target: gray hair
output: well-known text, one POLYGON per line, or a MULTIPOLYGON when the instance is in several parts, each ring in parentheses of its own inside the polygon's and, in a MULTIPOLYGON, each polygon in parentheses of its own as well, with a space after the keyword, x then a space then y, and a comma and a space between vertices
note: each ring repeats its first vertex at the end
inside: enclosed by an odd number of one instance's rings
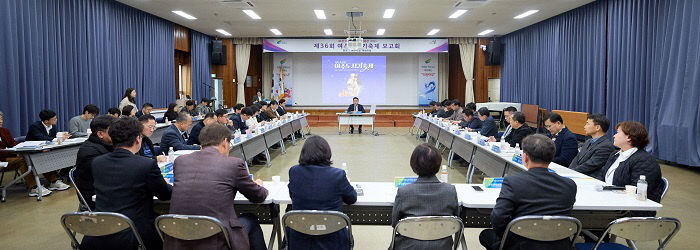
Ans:
POLYGON ((176 122, 186 122, 187 120, 191 120, 191 117, 189 113, 182 111, 184 112, 179 112, 177 118, 176 117, 176 122))

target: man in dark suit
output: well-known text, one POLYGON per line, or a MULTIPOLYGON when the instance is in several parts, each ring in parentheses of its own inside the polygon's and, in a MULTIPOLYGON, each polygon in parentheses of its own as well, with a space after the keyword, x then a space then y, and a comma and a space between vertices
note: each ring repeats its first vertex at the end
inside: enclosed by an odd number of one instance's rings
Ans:
POLYGON ((181 150, 196 150, 200 149, 200 146, 194 145, 187 145, 186 142, 187 130, 191 125, 192 119, 188 112, 182 112, 178 113, 175 124, 173 124, 168 128, 167 128, 162 137, 160 145, 161 151, 167 154, 172 147, 174 151, 181 150))
MULTIPOLYGON (((513 219, 523 216, 532 215, 561 215, 566 216, 570 215, 575 200, 577 189, 575 182, 568 178, 562 177, 548 170, 548 166, 554 157, 555 145, 550 139, 543 135, 534 134, 526 137, 522 142, 523 156, 523 162, 529 171, 518 175, 509 175, 504 178, 499 196, 491 214, 491 221, 493 228, 482 231, 479 237, 481 245, 489 249, 498 249, 507 226, 513 219)), ((569 249, 571 244, 568 238, 557 241, 538 241, 530 240, 515 234, 509 234, 504 249, 569 249)))
POLYGON ((279 102, 279 107, 277 108, 277 112, 279 116, 282 116, 286 114, 287 112, 285 106, 286 103, 286 99, 280 99, 279 102))
MULTIPOLYGON (((56 123, 57 125, 57 115, 54 111, 50 110, 43 110, 38 114, 41 120, 36 122, 32 123, 29 128, 26 137, 26 141, 51 141, 56 138, 57 132, 56 123)), ((70 137, 70 133, 63 133, 64 140, 70 137)))
POLYGON ((563 118, 558 113, 550 113, 545 118, 545 127, 550 133, 550 137, 555 141, 556 151, 553 162, 554 162, 563 166, 569 166, 573 159, 578 153, 578 143, 576 137, 564 124, 563 118))
MULTIPOLYGON (((263 233, 255 216, 237 216, 234 206, 234 200, 238 191, 250 201, 256 203, 263 202, 269 193, 263 186, 262 179, 252 180, 241 159, 229 157, 231 134, 229 129, 220 124, 212 124, 203 129, 200 135, 203 150, 178 157, 174 163, 174 186, 170 208, 170 213, 179 214, 211 216, 220 220, 230 236, 233 249, 266 249, 263 233), (206 166, 202 166, 201 162, 207 162, 206 166)), ((164 249, 227 249, 227 243, 222 235, 191 241, 179 240, 169 237, 165 237, 164 249)))
POLYGON ((587 116, 587 121, 584 127, 587 136, 591 136, 592 138, 586 141, 576 156, 568 167, 583 174, 590 175, 600 170, 605 164, 608 158, 613 152, 615 149, 609 138, 605 136, 610 124, 609 120, 602 114, 592 114, 587 116))
POLYGON ((466 108, 462 110, 462 115, 464 119, 460 122, 459 121, 459 126, 462 128, 467 128, 473 130, 480 130, 481 126, 482 126, 482 122, 478 117, 474 117, 474 112, 471 108, 466 108))
POLYGON ((251 108, 243 108, 243 109, 239 114, 239 115, 232 117, 233 129, 236 130, 240 130, 241 134, 246 134, 249 128, 246 123, 247 120, 254 115, 254 113, 251 108))
POLYGON ((190 145, 200 145, 199 136, 202 129, 206 126, 211 124, 216 123, 215 113, 206 113, 203 120, 199 121, 190 131, 189 137, 187 140, 187 144, 190 145))
POLYGON ((521 143, 524 138, 531 134, 535 133, 535 131, 525 123, 526 118, 523 112, 516 112, 512 114, 509 127, 512 129, 508 135, 504 139, 505 142, 509 143, 511 147, 515 147, 517 144, 521 144, 521 149, 522 147, 521 143))
MULTIPOLYGON (((75 184, 81 193, 90 210, 95 210, 95 204, 91 197, 95 194, 93 184, 93 178, 91 168, 92 161, 97 157, 113 151, 112 141, 108 133, 110 125, 117 119, 109 115, 101 115, 91 120, 90 127, 91 133, 86 141, 79 148, 76 159, 76 169, 74 174, 75 184)), ((82 211, 88 210, 80 202, 79 210, 82 211)))
MULTIPOLYGON (((353 100, 353 104, 349 105, 349 106, 346 111, 347 112, 356 112, 365 113, 365 111, 364 107, 360 104, 359 103, 359 99, 358 97, 354 97, 353 100)), ((350 125, 350 133, 353 134, 354 132, 354 126, 352 125, 350 125)), ((361 135, 362 131, 362 125, 359 125, 358 127, 358 131, 361 135)))
POLYGON ((138 118, 139 122, 143 125, 142 136, 142 145, 140 151, 137 153, 138 155, 150 158, 155 159, 159 162, 164 162, 168 159, 162 154, 158 147, 157 149, 154 145, 150 138, 154 132, 156 128, 156 118, 149 114, 145 114, 138 118))
MULTIPOLYGON (((155 160, 136 155, 141 148, 143 126, 135 118, 125 117, 119 119, 110 126, 109 135, 115 148, 115 151, 95 158, 92 163, 92 172, 96 197, 96 212, 116 212, 126 216, 132 220, 147 249, 162 249, 162 242, 155 230, 154 223, 156 215, 153 209, 153 195, 162 200, 169 200, 171 196, 172 186, 166 183, 155 160)), ((130 231, 122 231, 116 234, 94 237, 84 236, 80 249, 137 249, 137 240, 130 231)))
MULTIPOLYGON (((494 119, 490 116, 490 112, 487 107, 482 107, 477 111, 478 119, 482 122, 481 127, 478 131, 481 135, 486 137, 497 136, 498 132, 498 128, 494 119)), ((468 129, 468 131, 477 131, 474 129, 468 129)))
POLYGON ((144 115, 150 115, 153 109, 153 104, 149 103, 145 103, 142 105, 142 109, 136 113, 136 117, 139 118, 144 115))

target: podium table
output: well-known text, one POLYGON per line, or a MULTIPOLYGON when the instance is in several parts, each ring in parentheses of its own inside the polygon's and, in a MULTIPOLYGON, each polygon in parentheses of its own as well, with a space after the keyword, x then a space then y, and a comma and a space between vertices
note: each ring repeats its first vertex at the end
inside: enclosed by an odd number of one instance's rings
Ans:
POLYGON ((374 127, 375 113, 336 113, 338 120, 338 133, 341 134, 341 125, 372 125, 372 133, 374 133, 374 127))

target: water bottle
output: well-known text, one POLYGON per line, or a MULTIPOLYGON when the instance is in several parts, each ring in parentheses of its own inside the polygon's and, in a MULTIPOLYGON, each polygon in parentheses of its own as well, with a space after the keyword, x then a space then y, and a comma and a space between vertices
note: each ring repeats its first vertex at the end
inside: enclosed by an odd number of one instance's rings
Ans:
POLYGON ((168 163, 173 163, 174 161, 174 151, 172 147, 171 147, 168 152, 168 163))
POLYGON ((644 201, 647 199, 647 189, 648 185, 646 179, 644 175, 640 175, 639 179, 637 183, 637 191, 636 196, 637 200, 644 201))
POLYGON ((522 151, 518 142, 515 146, 516 154, 522 156, 522 151))
POLYGON ((448 183, 448 174, 447 167, 446 165, 442 165, 441 172, 441 176, 442 182, 447 183, 448 183))

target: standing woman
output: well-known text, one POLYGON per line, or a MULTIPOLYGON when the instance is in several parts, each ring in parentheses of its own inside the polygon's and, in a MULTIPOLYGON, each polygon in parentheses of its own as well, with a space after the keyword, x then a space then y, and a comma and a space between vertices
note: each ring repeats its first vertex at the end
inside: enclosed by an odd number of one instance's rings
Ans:
POLYGON ((130 105, 134 107, 134 111, 137 113, 138 109, 135 103, 136 92, 134 88, 128 88, 125 92, 125 93, 121 101, 120 100, 119 110, 123 110, 124 107, 130 105))

